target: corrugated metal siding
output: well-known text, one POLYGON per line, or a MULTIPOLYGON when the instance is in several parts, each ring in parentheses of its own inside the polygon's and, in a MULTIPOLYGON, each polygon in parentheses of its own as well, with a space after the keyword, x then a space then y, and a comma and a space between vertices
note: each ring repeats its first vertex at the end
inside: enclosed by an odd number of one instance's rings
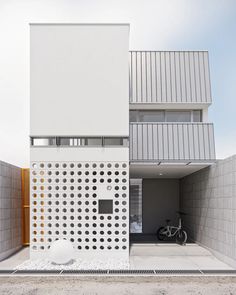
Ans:
POLYGON ((130 51, 130 102, 133 103, 211 103, 211 93, 210 78, 208 56, 208 52, 202 51, 188 51, 184 52, 170 51, 163 52, 147 51, 130 51))
POLYGON ((214 132, 213 128, 213 124, 209 123, 134 123, 130 123, 130 161, 147 161, 170 160, 215 160, 214 132))

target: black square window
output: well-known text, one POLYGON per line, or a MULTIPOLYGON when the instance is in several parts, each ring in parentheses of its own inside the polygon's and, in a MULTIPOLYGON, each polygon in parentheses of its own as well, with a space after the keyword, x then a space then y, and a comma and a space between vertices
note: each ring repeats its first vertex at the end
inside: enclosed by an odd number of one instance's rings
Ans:
POLYGON ((113 212, 113 200, 99 200, 98 207, 98 213, 101 214, 112 214, 113 212))

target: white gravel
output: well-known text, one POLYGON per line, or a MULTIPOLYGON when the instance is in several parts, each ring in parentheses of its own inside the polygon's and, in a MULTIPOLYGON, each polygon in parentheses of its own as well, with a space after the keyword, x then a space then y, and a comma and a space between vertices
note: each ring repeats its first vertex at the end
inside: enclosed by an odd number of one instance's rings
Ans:
POLYGON ((125 270, 129 269, 129 263, 128 261, 120 260, 114 260, 110 259, 105 261, 103 260, 96 260, 90 261, 78 259, 74 260, 67 264, 63 265, 58 265, 50 262, 49 260, 45 259, 39 259, 37 260, 27 260, 25 261, 21 264, 16 267, 15 266, 15 270, 104 270, 102 269, 111 270, 125 270))

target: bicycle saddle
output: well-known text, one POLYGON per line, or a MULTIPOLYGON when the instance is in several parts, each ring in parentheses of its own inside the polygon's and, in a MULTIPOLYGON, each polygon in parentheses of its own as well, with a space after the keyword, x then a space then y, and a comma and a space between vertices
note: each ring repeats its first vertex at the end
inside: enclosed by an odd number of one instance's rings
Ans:
POLYGON ((166 219, 166 223, 169 223, 170 221, 170 219, 166 219))

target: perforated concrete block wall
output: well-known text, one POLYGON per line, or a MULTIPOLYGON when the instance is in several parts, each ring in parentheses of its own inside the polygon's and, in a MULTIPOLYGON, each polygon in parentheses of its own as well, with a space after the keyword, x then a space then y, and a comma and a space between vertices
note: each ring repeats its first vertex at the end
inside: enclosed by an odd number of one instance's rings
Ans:
POLYGON ((0 260, 5 258, 21 247, 21 196, 21 169, 10 164, 0 161, 0 260))
POLYGON ((76 256, 81 258, 85 257, 99 259, 103 256, 119 257, 127 258, 129 249, 129 214, 128 210, 129 200, 129 184, 128 161, 124 159, 123 161, 31 161, 31 241, 30 245, 31 251, 31 258, 46 257, 51 244, 58 239, 66 239, 71 241, 76 251, 76 256))
POLYGON ((184 224, 187 228, 192 239, 217 252, 226 263, 229 263, 236 267, 236 155, 220 161, 211 166, 184 178, 181 181, 181 210, 188 214, 184 219, 184 224))

